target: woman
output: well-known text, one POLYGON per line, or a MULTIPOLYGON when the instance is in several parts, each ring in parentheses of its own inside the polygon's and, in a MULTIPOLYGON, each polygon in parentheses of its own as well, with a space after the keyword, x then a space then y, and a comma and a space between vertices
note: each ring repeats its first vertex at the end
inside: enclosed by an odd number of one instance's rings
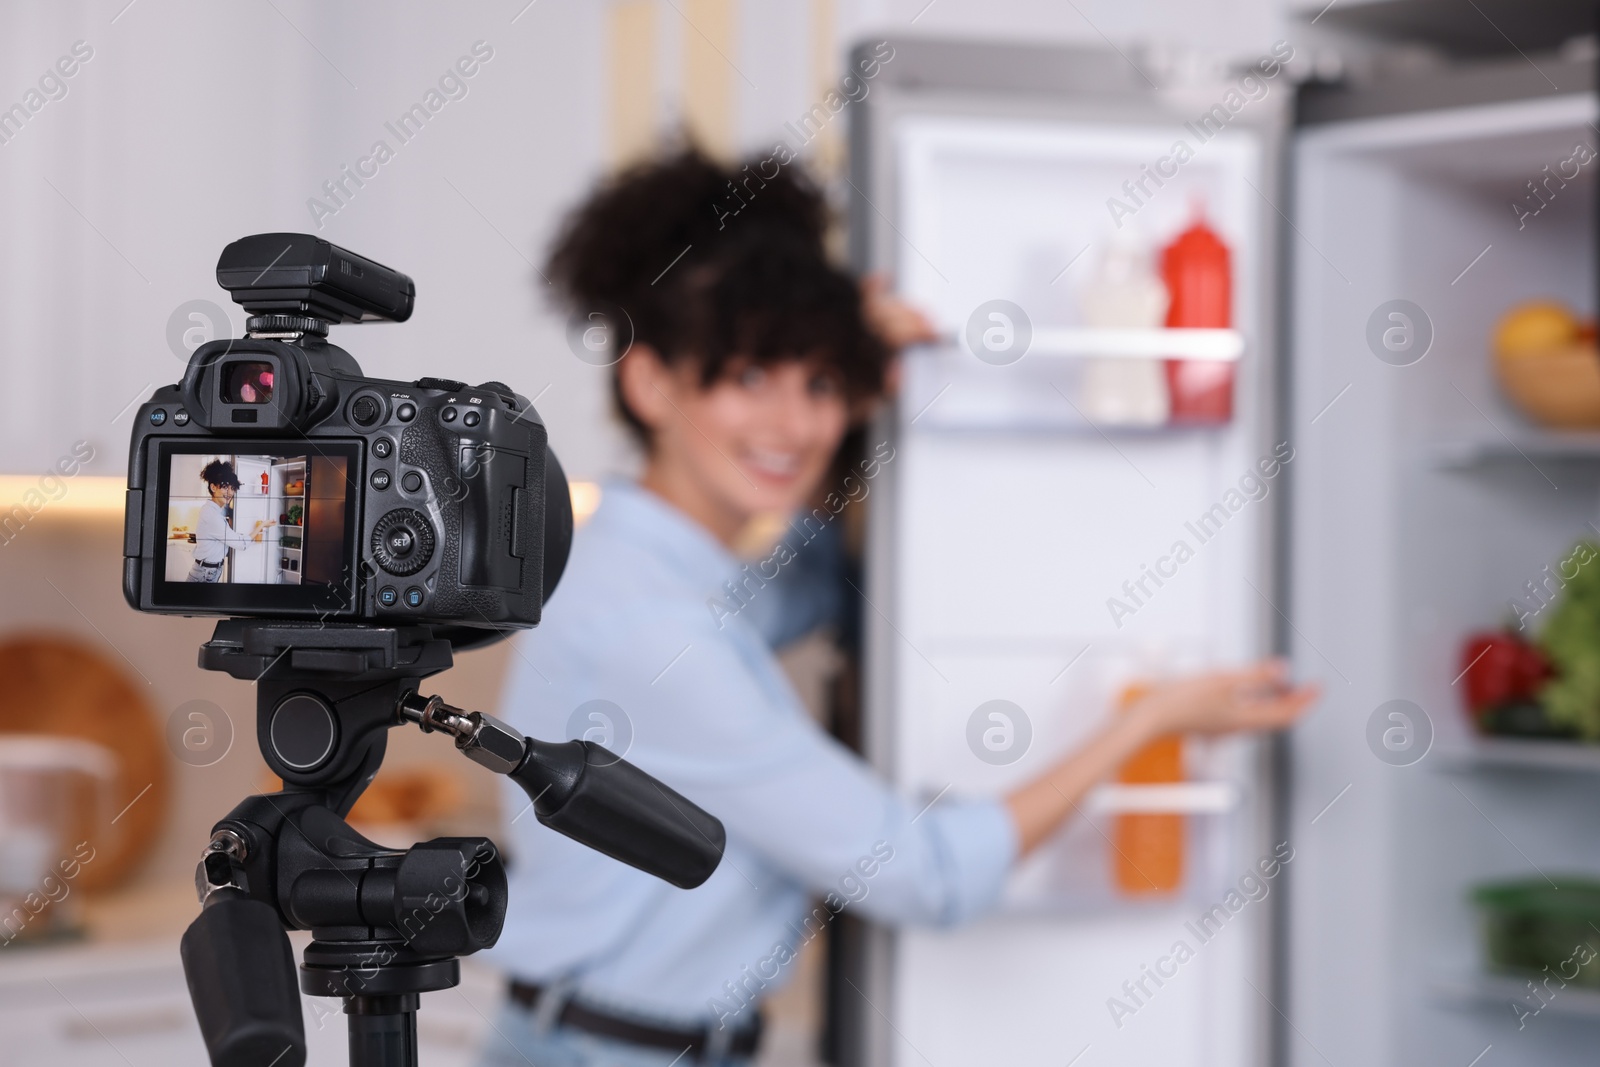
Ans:
MULTIPOLYGON (((848 427, 863 418, 882 390, 890 352, 870 326, 860 289, 824 256, 825 202, 794 170, 724 169, 691 152, 624 173, 577 210, 559 239, 547 273, 580 310, 622 307, 633 325, 633 345, 613 370, 615 407, 646 449, 643 477, 604 486, 600 508, 577 536, 564 578, 538 629, 518 639, 504 713, 532 736, 593 734, 724 821, 729 839, 721 867, 702 887, 686 893, 543 829, 514 791, 510 912, 494 958, 513 978, 485 1063, 558 1065, 744 1063, 758 1040, 758 1000, 784 980, 796 950, 845 899, 868 918, 889 923, 960 923, 991 907, 1012 864, 1058 829, 1087 791, 1153 738, 1173 732, 1218 733, 1285 726, 1311 702, 1311 690, 1287 688, 1277 663, 1201 676, 1152 689, 1044 775, 1001 799, 942 799, 926 810, 899 797, 806 716, 764 638, 779 589, 737 559, 730 548, 756 516, 796 512, 813 500, 848 427)), ((875 294, 872 318, 891 333, 916 332, 917 320, 875 294)), ((801 566, 811 545, 802 542, 780 568, 801 566)))
POLYGON ((197 524, 192 566, 186 580, 190 582, 217 583, 230 550, 246 550, 254 542, 262 542, 264 528, 276 523, 258 521, 249 537, 238 533, 228 520, 227 510, 232 504, 240 485, 232 463, 218 459, 206 464, 201 473, 210 499, 202 505, 197 524))

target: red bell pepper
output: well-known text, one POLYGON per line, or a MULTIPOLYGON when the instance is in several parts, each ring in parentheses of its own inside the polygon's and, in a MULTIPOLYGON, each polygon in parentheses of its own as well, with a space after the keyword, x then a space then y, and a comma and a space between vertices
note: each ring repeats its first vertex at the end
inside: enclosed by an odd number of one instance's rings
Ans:
POLYGON ((1509 632, 1471 634, 1462 648, 1461 666, 1468 709, 1474 716, 1481 716, 1494 709, 1513 702, 1532 699, 1551 673, 1549 663, 1538 649, 1509 632))

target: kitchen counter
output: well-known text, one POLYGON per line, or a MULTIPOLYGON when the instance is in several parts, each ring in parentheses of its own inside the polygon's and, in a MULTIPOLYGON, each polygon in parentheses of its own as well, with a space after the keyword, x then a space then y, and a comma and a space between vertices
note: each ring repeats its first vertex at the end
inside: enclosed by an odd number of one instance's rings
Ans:
MULTIPOLYGON (((197 911, 192 883, 152 883, 85 904, 86 938, 78 942, 4 946, 0 956, 0 1067, 175 1067, 208 1063, 189 999, 179 956, 179 939, 197 911)), ((473 1061, 500 1003, 502 986, 498 973, 464 959, 460 987, 424 995, 417 1025, 423 1061, 431 1067, 465 1067, 473 1061)), ((338 1000, 302 997, 310 1066, 343 1067, 348 1057, 345 1025, 338 1000)), ((310 935, 298 932, 290 936, 297 957, 310 935)))

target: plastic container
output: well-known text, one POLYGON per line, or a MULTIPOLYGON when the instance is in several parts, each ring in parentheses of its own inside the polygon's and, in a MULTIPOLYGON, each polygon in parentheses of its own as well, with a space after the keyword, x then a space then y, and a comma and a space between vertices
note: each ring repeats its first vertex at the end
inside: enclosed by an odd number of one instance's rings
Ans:
POLYGON ((1485 963, 1490 970, 1518 973, 1549 973, 1576 986, 1600 989, 1600 896, 1600 882, 1584 877, 1557 877, 1558 890, 1543 878, 1487 884, 1475 888, 1470 895, 1479 912, 1485 963))
MULTIPOLYGON (((1202 211, 1197 207, 1197 220, 1162 251, 1161 272, 1170 299, 1165 324, 1168 328, 1230 328, 1232 323, 1231 255, 1225 243, 1206 223, 1202 211)), ((1170 421, 1179 424, 1225 423, 1232 418, 1235 365, 1232 361, 1184 360, 1167 360, 1165 366, 1169 398, 1170 421)))
MULTIPOLYGON (((1155 328, 1161 325, 1169 303, 1164 285, 1151 267, 1149 250, 1130 234, 1114 236, 1081 292, 1082 318, 1089 327, 1104 329, 1155 328)), ((1160 426, 1169 419, 1169 406, 1166 380, 1161 360, 1117 357, 1084 360, 1079 396, 1084 415, 1095 424, 1115 426, 1160 426)))

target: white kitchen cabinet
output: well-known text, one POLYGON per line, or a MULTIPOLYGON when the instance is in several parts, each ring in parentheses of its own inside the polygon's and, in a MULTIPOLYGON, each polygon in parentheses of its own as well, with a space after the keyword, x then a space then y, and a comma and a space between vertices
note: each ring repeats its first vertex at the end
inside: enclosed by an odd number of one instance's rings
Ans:
MULTIPOLYGON (((8 946, 0 950, 0 1067, 201 1067, 208 1062, 185 982, 176 940, 62 947, 8 946)), ((461 986, 424 995, 418 1018, 420 1059, 430 1067, 469 1067, 474 1061, 504 996, 500 976, 464 960, 461 986)), ((341 1067, 348 1062, 345 1020, 337 1000, 303 998, 310 1067, 341 1067)), ((294 936, 297 958, 307 936, 294 936)))

